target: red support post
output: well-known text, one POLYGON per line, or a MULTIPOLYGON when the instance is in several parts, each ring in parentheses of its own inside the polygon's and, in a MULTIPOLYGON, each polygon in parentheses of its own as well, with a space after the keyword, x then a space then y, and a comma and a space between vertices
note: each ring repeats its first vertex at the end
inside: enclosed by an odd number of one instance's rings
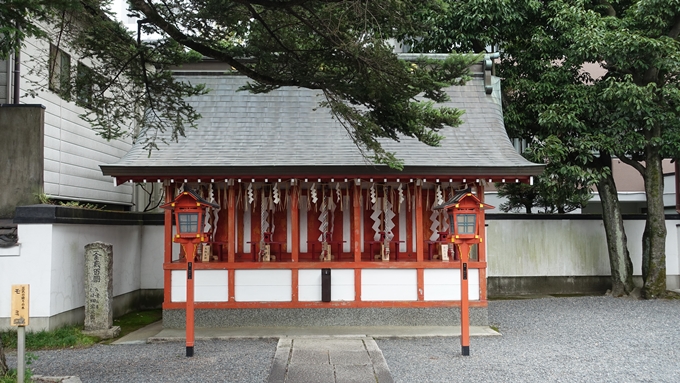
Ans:
POLYGON ((185 244, 185 250, 187 262, 187 273, 186 296, 186 357, 192 357, 194 353, 194 333, 195 329, 194 320, 194 278, 195 270, 193 270, 193 262, 196 249, 194 243, 189 242, 185 244))
POLYGON ((470 356, 469 345, 469 304, 468 281, 468 265, 470 246, 467 242, 464 242, 459 245, 460 261, 461 283, 461 348, 463 356, 470 356))

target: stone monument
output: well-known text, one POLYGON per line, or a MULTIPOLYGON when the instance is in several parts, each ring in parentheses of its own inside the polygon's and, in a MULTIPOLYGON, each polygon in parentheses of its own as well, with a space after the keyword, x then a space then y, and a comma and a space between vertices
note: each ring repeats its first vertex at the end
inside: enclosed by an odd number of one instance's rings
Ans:
POLYGON ((95 336, 105 339, 116 337, 120 332, 120 326, 112 326, 113 322, 112 310, 113 288, 112 270, 113 260, 113 254, 112 245, 101 242, 95 242, 85 246, 85 311, 84 334, 95 336))

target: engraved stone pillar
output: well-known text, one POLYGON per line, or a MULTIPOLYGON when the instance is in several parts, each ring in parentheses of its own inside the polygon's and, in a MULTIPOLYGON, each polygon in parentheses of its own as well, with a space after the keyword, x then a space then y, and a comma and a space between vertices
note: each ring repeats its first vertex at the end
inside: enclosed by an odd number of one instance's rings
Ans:
POLYGON ((113 319, 112 315, 113 281, 112 275, 113 257, 112 245, 101 242, 95 242, 85 246, 85 310, 84 333, 106 339, 116 337, 120 332, 120 327, 116 326, 112 327, 113 319))

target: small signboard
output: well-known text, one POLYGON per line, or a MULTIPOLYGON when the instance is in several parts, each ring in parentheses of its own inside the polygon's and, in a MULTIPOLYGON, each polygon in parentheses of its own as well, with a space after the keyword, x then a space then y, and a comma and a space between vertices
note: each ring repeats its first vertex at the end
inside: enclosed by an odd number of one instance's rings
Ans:
POLYGON ((10 322, 10 326, 22 326, 20 327, 28 326, 29 322, 29 284, 23 284, 21 285, 12 285, 11 311, 10 322))
POLYGON ((202 256, 201 258, 202 262, 208 262, 210 261, 211 251, 210 245, 206 244, 203 244, 202 251, 202 256))

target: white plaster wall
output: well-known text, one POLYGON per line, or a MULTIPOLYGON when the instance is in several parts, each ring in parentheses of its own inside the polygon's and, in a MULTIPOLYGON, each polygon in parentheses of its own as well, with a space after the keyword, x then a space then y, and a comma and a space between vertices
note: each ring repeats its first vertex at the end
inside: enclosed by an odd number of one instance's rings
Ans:
MULTIPOLYGON (((599 220, 487 220, 487 247, 488 275, 492 277, 501 276, 593 276, 610 275, 610 269, 603 223, 599 220)), ((645 220, 625 220, 624 224, 628 241, 628 248, 634 268, 634 275, 641 275, 642 243, 642 235, 645 224, 645 220)), ((678 220, 667 220, 666 257, 667 276, 680 276, 680 250, 678 220)), ((673 279, 669 278, 669 288, 679 288, 674 285, 673 279)))
POLYGON ((292 270, 235 270, 235 300, 241 302, 255 302, 292 301, 292 270))
POLYGON ((187 274, 186 270, 171 270, 171 302, 186 302, 186 282, 187 274))
MULTIPOLYGON (((350 269, 331 269, 331 301, 353 301, 355 297, 354 282, 354 271, 350 269)), ((320 302, 322 298, 321 295, 321 269, 302 269, 298 271, 298 297, 299 301, 313 301, 320 302)))
POLYGON ((0 257, 0 317, 6 318, 10 317, 10 297, 11 285, 18 284, 30 284, 29 316, 34 317, 48 317, 50 313, 50 302, 52 298, 51 290, 52 244, 53 232, 51 224, 37 224, 35 225, 20 225, 18 229, 19 242, 21 246, 19 255, 5 256, 0 257))
POLYGON ((160 289, 164 288, 164 275, 163 271, 164 249, 164 226, 159 225, 155 226, 148 225, 142 227, 141 262, 140 266, 141 284, 141 289, 160 289))
POLYGON ((609 267, 604 230, 602 221, 592 220, 487 220, 487 255, 489 276, 562 276, 585 275, 609 275, 609 267))
POLYGON ((415 269, 363 269, 361 273, 361 282, 362 286, 361 291, 361 301, 413 301, 417 300, 417 273, 415 269))
POLYGON ((11 97, 9 97, 12 89, 9 76, 10 70, 9 65, 13 65, 13 60, 0 60, 0 103, 7 104, 5 103, 10 103, 11 97))
POLYGON ((195 291, 195 298, 197 302, 224 302, 228 301, 228 270, 196 270, 195 291))
POLYGON ((333 269, 331 272, 331 301, 354 301, 356 293, 355 290, 354 269, 333 269))
MULTIPOLYGON (((228 302, 228 270, 194 270, 194 298, 195 302, 228 302)), ((171 270, 171 302, 186 302, 186 281, 187 279, 186 270, 171 270)))
MULTIPOLYGON (((461 300, 461 280, 460 269, 424 269, 424 300, 429 301, 456 300, 461 300)), ((468 299, 473 301, 480 299, 480 292, 479 271, 476 269, 468 269, 468 299)))
MULTIPOLYGON (((667 222, 666 223, 667 232, 666 247, 667 260, 666 258, 667 274, 670 275, 680 275, 680 253, 679 249, 680 243, 679 229, 680 221, 667 222)), ((674 288, 680 288, 679 286, 674 288)))
POLYGON ((99 241, 113 245, 113 295, 116 296, 141 289, 141 259, 140 255, 142 239, 141 226, 68 225, 64 224, 54 224, 53 229, 51 283, 51 294, 50 315, 55 315, 84 305, 85 300, 84 287, 84 248, 87 244, 99 241))

